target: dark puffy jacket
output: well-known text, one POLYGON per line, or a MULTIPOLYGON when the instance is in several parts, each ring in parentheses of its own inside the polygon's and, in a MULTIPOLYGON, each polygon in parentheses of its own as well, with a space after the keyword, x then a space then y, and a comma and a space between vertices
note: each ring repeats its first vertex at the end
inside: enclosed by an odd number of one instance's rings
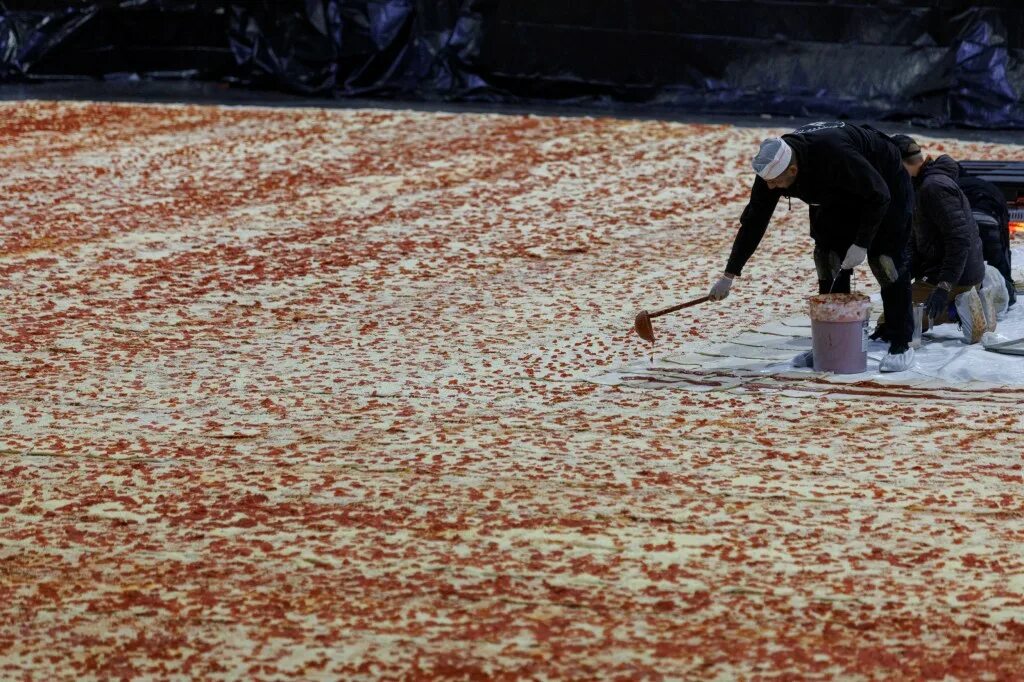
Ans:
POLYGON ((911 245, 912 271, 915 278, 926 278, 933 283, 945 281, 955 285, 975 285, 983 280, 985 271, 979 232, 968 200, 957 184, 959 172, 957 163, 950 156, 942 155, 936 159, 926 162, 915 179, 916 196, 911 245))
MULTIPOLYGON (((866 248, 872 245, 892 198, 891 188, 898 184, 900 174, 904 172, 898 147, 881 133, 867 126, 858 126, 839 121, 809 124, 781 137, 792 147, 799 173, 791 188, 772 190, 760 176, 755 179, 748 203, 740 218, 741 227, 737 233, 726 269, 730 273, 738 275, 761 241, 780 198, 784 196, 800 199, 810 205, 830 209, 833 213, 846 216, 845 220, 831 222, 828 229, 842 234, 823 234, 819 226, 812 223, 812 235, 816 240, 832 245, 855 243, 866 248)), ((909 214, 909 187, 907 187, 906 209, 909 214)))
POLYGON ((970 203, 977 222, 982 243, 982 254, 986 263, 996 268, 1004 278, 1011 306, 1016 302, 1016 294, 1011 272, 1011 257, 1008 208, 1005 195, 997 186, 986 180, 966 174, 963 167, 959 166, 958 184, 970 203), (988 218, 978 218, 979 214, 988 218))

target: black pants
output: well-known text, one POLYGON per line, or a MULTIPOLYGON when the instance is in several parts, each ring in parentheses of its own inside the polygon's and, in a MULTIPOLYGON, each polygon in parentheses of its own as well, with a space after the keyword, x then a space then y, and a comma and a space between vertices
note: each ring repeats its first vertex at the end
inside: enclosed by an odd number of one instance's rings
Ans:
MULTIPOLYGON (((909 176, 901 168, 888 183, 891 195, 890 204, 868 249, 868 264, 881 289, 883 308, 891 349, 902 351, 909 343, 913 334, 913 321, 910 266, 908 244, 912 227, 913 192, 909 176)), ((850 293, 850 272, 839 272, 840 264, 855 235, 857 211, 855 206, 811 206, 811 229, 815 242, 814 258, 819 282, 819 293, 850 293)))
MULTIPOLYGON (((908 254, 905 249, 903 254, 894 257, 888 254, 872 253, 869 248, 868 261, 876 280, 880 286, 887 337, 894 348, 898 349, 909 343, 913 334, 912 289, 908 254)), ((815 246, 815 260, 819 280, 819 293, 851 293, 851 271, 839 272, 839 265, 845 254, 815 246)))

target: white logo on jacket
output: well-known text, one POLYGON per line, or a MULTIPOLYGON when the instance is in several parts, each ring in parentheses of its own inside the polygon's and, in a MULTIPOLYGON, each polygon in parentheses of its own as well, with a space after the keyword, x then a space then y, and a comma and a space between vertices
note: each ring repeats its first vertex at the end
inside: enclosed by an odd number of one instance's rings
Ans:
POLYGON ((820 121, 807 124, 794 131, 796 133, 806 133, 824 129, 841 128, 845 127, 845 122, 839 121, 834 121, 830 122, 826 121, 820 121))

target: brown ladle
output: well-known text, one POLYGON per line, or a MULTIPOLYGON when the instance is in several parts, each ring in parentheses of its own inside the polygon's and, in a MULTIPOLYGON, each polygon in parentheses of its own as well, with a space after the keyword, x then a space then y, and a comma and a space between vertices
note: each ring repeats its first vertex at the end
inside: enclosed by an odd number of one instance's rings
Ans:
POLYGON ((710 300, 710 295, 705 295, 703 297, 650 313, 645 310, 641 310, 636 316, 634 324, 634 329, 639 336, 646 341, 653 343, 654 339, 653 327, 651 321, 653 319, 679 310, 697 305, 710 300))

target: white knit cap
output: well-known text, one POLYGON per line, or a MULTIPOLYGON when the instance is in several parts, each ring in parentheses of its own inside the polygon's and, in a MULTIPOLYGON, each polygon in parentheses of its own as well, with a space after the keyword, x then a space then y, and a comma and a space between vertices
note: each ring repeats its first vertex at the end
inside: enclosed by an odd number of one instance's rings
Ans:
POLYGON ((766 138, 761 144, 759 151, 751 163, 756 174, 765 180, 773 180, 784 172, 790 164, 792 157, 792 149, 782 138, 766 138))

